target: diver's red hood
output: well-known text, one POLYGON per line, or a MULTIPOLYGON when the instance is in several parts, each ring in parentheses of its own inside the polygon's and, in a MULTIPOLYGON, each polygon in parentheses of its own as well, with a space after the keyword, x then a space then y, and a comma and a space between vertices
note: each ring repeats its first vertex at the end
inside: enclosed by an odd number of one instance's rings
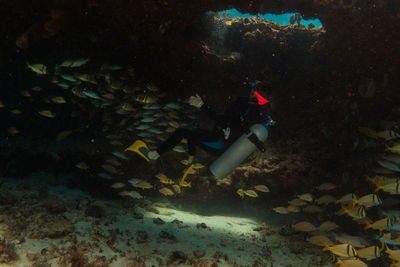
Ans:
POLYGON ((258 105, 263 105, 269 102, 267 99, 262 96, 256 91, 255 90, 253 94, 257 97, 258 101, 258 105))

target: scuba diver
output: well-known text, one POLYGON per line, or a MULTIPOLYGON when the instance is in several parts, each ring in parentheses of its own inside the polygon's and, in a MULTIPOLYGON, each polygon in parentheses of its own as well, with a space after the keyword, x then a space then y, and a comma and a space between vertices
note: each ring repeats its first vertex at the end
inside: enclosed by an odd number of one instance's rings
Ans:
MULTIPOLYGON (((270 125, 274 125, 275 121, 269 115, 271 111, 270 102, 266 99, 267 91, 256 89, 256 83, 251 83, 252 87, 250 97, 238 97, 228 109, 222 114, 218 114, 212 110, 209 106, 205 104, 199 95, 189 97, 189 104, 200 109, 208 115, 215 122, 213 131, 202 129, 192 126, 179 128, 164 142, 159 146, 157 150, 149 151, 147 155, 150 160, 157 160, 161 155, 170 150, 185 138, 187 141, 189 157, 188 159, 189 165, 193 163, 195 158, 196 147, 200 146, 206 150, 217 154, 221 154, 244 133, 250 133, 250 126, 258 123, 262 124, 268 129, 270 125)), ((265 151, 262 143, 255 134, 251 134, 248 138, 251 142, 255 144, 261 151, 265 151)))

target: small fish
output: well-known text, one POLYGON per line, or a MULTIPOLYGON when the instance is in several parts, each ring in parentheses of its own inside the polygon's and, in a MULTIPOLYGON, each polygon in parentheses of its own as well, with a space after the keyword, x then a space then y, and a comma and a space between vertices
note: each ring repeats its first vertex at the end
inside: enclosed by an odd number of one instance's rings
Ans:
POLYGON ((340 266, 338 267, 368 267, 368 265, 361 260, 356 258, 347 258, 343 259, 337 258, 336 264, 340 266))
POLYGON ((34 72, 39 75, 43 75, 47 74, 47 66, 43 64, 36 64, 30 65, 27 61, 27 63, 26 67, 30 69, 34 72))
POLYGON ((169 125, 174 128, 178 128, 179 127, 179 123, 178 123, 175 121, 171 121, 167 123, 169 124, 169 125))
POLYGON ((316 231, 317 229, 314 225, 306 221, 304 221, 293 225, 292 227, 295 231, 299 231, 308 232, 316 231))
POLYGON ((270 192, 269 188, 267 186, 263 185, 258 185, 254 186, 254 189, 261 192, 270 192))
POLYGON ((76 78, 82 81, 87 82, 94 84, 97 84, 97 82, 94 76, 93 75, 85 74, 79 74, 74 76, 76 77, 76 78))
POLYGON ((240 188, 241 189, 239 189, 235 192, 242 198, 244 198, 244 190, 240 188))
POLYGON ((360 206, 348 207, 342 206, 341 210, 338 213, 337 211, 337 215, 341 215, 346 214, 355 219, 361 219, 365 217, 366 215, 364 206, 360 206))
POLYGON ((336 201, 336 198, 334 196, 330 195, 325 195, 323 196, 319 197, 321 198, 316 199, 316 203, 320 205, 325 204, 323 205, 327 205, 333 203, 337 202, 336 201))
POLYGON ((71 86, 70 85, 62 82, 58 82, 57 84, 56 82, 56 85, 65 89, 67 89, 71 86))
POLYGON ((83 89, 82 91, 81 89, 77 87, 73 87, 72 90, 71 90, 74 95, 80 98, 87 98, 87 96, 82 93, 83 89))
POLYGON ((400 155, 395 154, 391 154, 389 155, 384 155, 383 158, 384 160, 392 162, 397 164, 400 165, 400 155))
POLYGON ((369 243, 369 242, 362 238, 358 236, 354 236, 343 234, 339 235, 335 235, 335 240, 341 243, 347 243, 352 245, 353 247, 360 248, 366 247, 369 243))
POLYGON ((20 131, 15 127, 8 127, 7 130, 8 133, 12 135, 16 135, 20 133, 20 131))
POLYGON ((298 198, 305 201, 310 202, 312 202, 314 200, 314 196, 313 195, 309 193, 304 193, 306 194, 297 195, 298 198))
POLYGON ((130 103, 124 103, 121 107, 122 109, 126 111, 135 112, 137 109, 133 107, 130 103))
POLYGON ((375 246, 371 246, 369 247, 368 247, 360 249, 357 250, 358 257, 365 259, 368 261, 371 260, 381 257, 381 252, 379 248, 380 247, 375 246))
POLYGON ((146 123, 151 123, 157 120, 157 118, 151 117, 145 117, 139 121, 146 123))
POLYGON ((334 230, 338 228, 339 226, 334 222, 330 221, 326 221, 324 222, 318 227, 319 231, 324 232, 326 232, 334 230))
POLYGON ((392 151, 390 152, 400 154, 400 144, 397 144, 395 145, 391 147, 390 148, 387 144, 385 147, 385 151, 392 151))
POLYGON ((400 168, 397 164, 390 161, 380 160, 376 161, 384 168, 397 172, 400 172, 400 168))
POLYGON ((359 130, 360 132, 365 134, 370 137, 375 138, 381 138, 387 140, 395 139, 396 138, 400 137, 397 133, 391 130, 377 131, 371 129, 367 127, 359 127, 359 130))
POLYGON ((361 197, 357 200, 353 200, 354 205, 361 205, 365 207, 372 207, 382 205, 383 202, 382 201, 379 196, 378 196, 375 194, 369 194, 362 197, 361 197))
POLYGON ((79 67, 85 64, 89 61, 89 58, 80 58, 82 59, 68 60, 67 60, 63 62, 58 66, 62 67, 79 67))
POLYGON ((328 250, 332 253, 340 257, 353 257, 357 256, 357 252, 351 244, 338 244, 340 245, 326 246, 323 249, 323 251, 328 251, 328 250))
POLYGON ((176 131, 176 128, 172 127, 168 127, 165 131, 167 133, 172 133, 176 131))
POLYGON ((246 190, 245 189, 244 194, 250 197, 255 197, 253 198, 258 197, 258 194, 253 190, 246 190))
POLYGON ((327 236, 323 235, 317 235, 307 238, 307 241, 312 244, 315 245, 324 247, 327 246, 333 246, 334 244, 327 236))
POLYGON ((159 192, 165 196, 172 196, 176 194, 171 190, 168 188, 164 187, 160 189, 159 188, 159 192))
POLYGON ((108 179, 109 180, 113 179, 113 177, 106 173, 101 172, 103 173, 98 173, 97 175, 102 178, 104 179, 108 179))
POLYGON ((355 194, 351 193, 347 194, 343 196, 335 202, 338 203, 339 205, 339 203, 343 205, 353 205, 354 201, 358 200, 358 198, 355 194))
POLYGON ((0 108, 4 108, 5 106, 0 98, 0 108))
POLYGON ((76 82, 77 80, 72 75, 68 74, 60 74, 61 77, 65 80, 72 82, 76 82))
POLYGON ((145 138, 148 137, 152 137, 153 135, 153 134, 146 132, 139 132, 141 133, 137 133, 137 136, 145 138))
POLYGON ((287 208, 288 211, 293 213, 297 213, 301 211, 301 209, 297 206, 291 205, 290 204, 287 208))
POLYGON ((39 86, 35 86, 31 88, 32 91, 37 92, 41 91, 44 89, 39 86))
POLYGON ((146 84, 146 88, 152 92, 156 93, 160 91, 158 87, 152 82, 146 84))
POLYGON ((156 110, 161 108, 162 107, 158 104, 145 104, 143 107, 143 109, 148 110, 150 110, 152 114, 155 112, 152 110, 156 110))
POLYGON ((113 71, 122 69, 122 66, 116 65, 109 65, 111 64, 104 63, 103 65, 102 63, 100 70, 103 71, 113 71))
POLYGON ((168 104, 164 105, 163 109, 173 109, 178 110, 182 108, 179 104, 175 103, 166 103, 168 104))
POLYGON ((121 141, 117 140, 111 140, 110 143, 110 145, 117 146, 123 146, 124 145, 121 141))
POLYGON ((168 184, 174 184, 174 181, 170 179, 165 175, 161 173, 159 173, 155 175, 160 181, 161 183, 168 184))
POLYGON ((54 97, 50 100, 55 103, 60 104, 66 103, 66 100, 61 96, 56 96, 58 97, 54 97))
POLYGON ((108 164, 104 164, 100 166, 102 167, 102 168, 109 173, 114 175, 118 175, 121 173, 113 166, 108 164))
POLYGON ((205 167, 206 166, 200 163, 194 163, 193 166, 194 169, 200 169, 205 167))
POLYGON ((366 176, 366 179, 371 182, 375 184, 377 186, 390 184, 395 183, 398 179, 399 178, 395 177, 377 176, 379 175, 372 177, 366 176))
POLYGON ((76 167, 83 170, 88 170, 90 168, 86 163, 82 161, 82 162, 77 163, 75 166, 76 167))
POLYGON ((32 96, 29 91, 25 90, 22 90, 19 92, 22 96, 27 97, 31 97, 32 96))
POLYGON ((116 97, 112 94, 108 93, 106 94, 102 94, 101 96, 105 99, 110 100, 114 100, 115 98, 116 97))
POLYGON ((315 213, 319 213, 323 211, 321 208, 315 205, 309 205, 305 207, 302 210, 303 212, 311 214, 315 213))
POLYGON ((23 112, 18 109, 14 109, 10 111, 12 112, 11 113, 14 115, 18 115, 23 114, 21 113, 23 112))
POLYGON ((175 146, 172 150, 179 153, 185 153, 186 151, 186 149, 179 145, 175 146))
POLYGON ((364 229, 368 229, 370 228, 382 231, 385 230, 391 229, 394 225, 396 222, 396 218, 391 218, 387 217, 382 219, 381 219, 371 224, 372 223, 367 222, 365 227, 364 228, 364 229))
POLYGON ((287 214, 289 213, 288 208, 280 206, 278 207, 273 208, 273 209, 276 213, 283 214, 287 214))
POLYGON ((141 94, 136 97, 136 101, 143 103, 148 104, 156 103, 157 101, 157 99, 149 95, 145 94, 141 94))
POLYGON ((173 185, 172 186, 172 187, 177 194, 180 194, 181 193, 181 189, 179 185, 175 184, 173 185))
POLYGON ((114 158, 109 158, 105 160, 106 162, 112 165, 117 167, 121 166, 121 163, 117 160, 114 158))
POLYGON ((116 152, 112 152, 112 154, 118 158, 122 159, 127 160, 130 158, 126 157, 124 153, 115 151, 116 152))
POLYGON ((101 98, 96 92, 92 91, 85 89, 87 90, 83 90, 81 91, 82 93, 83 94, 88 97, 95 99, 101 99, 101 98))
POLYGON ((111 187, 115 189, 119 189, 125 187, 125 184, 120 182, 117 182, 113 184, 112 185, 111 187))
POLYGON ((316 187, 317 190, 320 191, 328 191, 332 190, 336 188, 336 185, 332 183, 326 182, 328 183, 324 183, 316 187))
POLYGON ((41 110, 43 111, 39 111, 38 113, 43 116, 49 118, 54 118, 55 116, 55 115, 52 111, 48 110, 41 110))
POLYGON ((133 184, 130 184, 133 186, 137 188, 144 189, 151 189, 154 187, 151 184, 146 181, 141 181, 141 182, 133 184))
POLYGON ((306 201, 298 199, 294 199, 287 202, 291 205, 298 206, 304 206, 308 204, 306 201))
POLYGON ((384 246, 384 252, 387 254, 389 254, 389 258, 395 261, 400 261, 400 249, 394 250, 390 249, 385 243, 384 246))
POLYGON ((389 193, 390 194, 400 194, 400 181, 398 180, 397 182, 389 184, 383 185, 378 185, 375 191, 377 191, 381 190, 389 193))
POLYGON ((141 199, 144 197, 141 194, 135 191, 128 191, 124 190, 126 191, 121 191, 119 194, 122 196, 126 196, 130 197, 134 199, 141 199))
POLYGON ((160 130, 155 128, 150 128, 146 130, 149 132, 155 134, 161 134, 164 132, 160 130))

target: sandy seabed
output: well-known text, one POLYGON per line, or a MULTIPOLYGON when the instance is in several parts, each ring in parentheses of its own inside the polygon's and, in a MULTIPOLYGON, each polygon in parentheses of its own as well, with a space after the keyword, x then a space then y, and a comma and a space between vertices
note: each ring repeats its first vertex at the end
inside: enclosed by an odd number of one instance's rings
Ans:
POLYGON ((46 184, 50 174, 40 173, 23 180, 3 178, 0 190, 3 201, 6 196, 12 196, 14 200, 1 206, 3 211, 0 222, 0 235, 14 245, 19 259, 1 266, 118 266, 298 266, 332 266, 329 262, 329 255, 319 248, 304 242, 304 235, 280 236, 279 230, 284 222, 291 223, 293 215, 279 215, 270 210, 259 212, 260 218, 255 217, 251 207, 227 207, 222 203, 198 203, 198 207, 181 203, 173 203, 167 198, 137 200, 129 199, 113 200, 97 199, 82 191, 68 188, 64 186, 46 184))

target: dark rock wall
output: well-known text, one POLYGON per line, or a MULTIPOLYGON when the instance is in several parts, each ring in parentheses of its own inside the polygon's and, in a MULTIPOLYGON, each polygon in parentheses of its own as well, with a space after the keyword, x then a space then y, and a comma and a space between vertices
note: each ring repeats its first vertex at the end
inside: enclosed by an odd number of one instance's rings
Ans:
POLYGON ((217 82, 225 78, 212 72, 203 72, 205 65, 209 66, 210 60, 204 59, 201 47, 190 26, 207 11, 217 11, 234 7, 243 12, 255 13, 300 11, 305 18, 318 17, 325 26, 327 44, 324 61, 330 68, 325 78, 329 80, 346 80, 354 85, 358 84, 357 77, 366 76, 383 81, 385 73, 391 84, 395 84, 399 55, 398 49, 400 34, 396 27, 400 14, 399 1, 388 0, 372 1, 350 0, 336 1, 325 0, 304 1, 207 1, 189 2, 180 0, 134 1, 89 0, 83 1, 42 0, 28 3, 22 0, 3 3, 3 12, 2 17, 4 21, 1 26, 2 37, 1 68, 6 68, 18 51, 17 43, 25 57, 32 56, 29 49, 44 40, 57 40, 60 47, 68 47, 70 42, 100 49, 108 47, 111 54, 117 57, 119 52, 129 57, 128 53, 134 54, 139 58, 146 76, 158 79, 165 88, 176 92, 196 90, 207 87, 206 92, 216 88, 227 89, 223 86, 227 82, 217 82))

